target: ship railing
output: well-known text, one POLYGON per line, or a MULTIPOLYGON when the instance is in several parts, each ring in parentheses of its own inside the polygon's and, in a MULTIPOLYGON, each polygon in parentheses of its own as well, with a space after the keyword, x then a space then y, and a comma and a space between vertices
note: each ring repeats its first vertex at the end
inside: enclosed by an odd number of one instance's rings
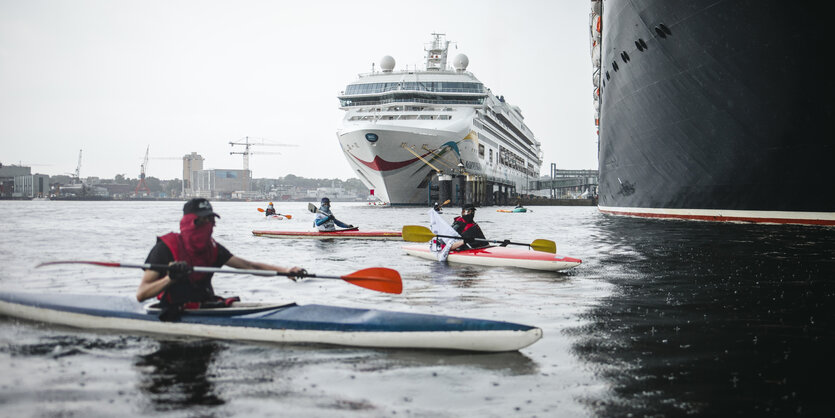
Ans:
POLYGON ((393 103, 414 103, 437 104, 452 104, 475 105, 479 105, 483 104, 483 101, 479 99, 469 100, 438 100, 411 98, 400 98, 396 99, 389 99, 373 101, 364 101, 356 102, 346 99, 341 100, 341 107, 368 106, 381 105, 393 103))

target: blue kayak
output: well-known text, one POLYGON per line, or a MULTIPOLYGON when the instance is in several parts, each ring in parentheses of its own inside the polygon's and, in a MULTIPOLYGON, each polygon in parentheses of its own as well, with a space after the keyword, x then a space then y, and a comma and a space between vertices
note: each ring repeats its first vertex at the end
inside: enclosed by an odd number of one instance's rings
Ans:
POLYGON ((318 305, 235 303, 230 307, 186 311, 178 322, 163 322, 158 319, 158 311, 149 303, 139 303, 133 297, 98 295, 80 295, 0 292, 0 314, 29 320, 89 329, 161 334, 233 340, 261 341, 284 343, 306 343, 369 347, 426 349, 442 349, 495 352, 519 350, 539 340, 543 334, 540 328, 507 322, 457 317, 318 305))

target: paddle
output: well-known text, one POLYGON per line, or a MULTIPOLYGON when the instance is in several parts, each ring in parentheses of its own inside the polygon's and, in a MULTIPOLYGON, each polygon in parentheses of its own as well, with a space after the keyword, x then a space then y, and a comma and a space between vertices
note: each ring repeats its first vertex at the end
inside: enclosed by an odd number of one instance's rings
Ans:
MULTIPOLYGON (((435 237, 450 238, 461 238, 448 235, 437 235, 427 228, 422 226, 412 225, 405 225, 402 230, 402 236, 405 241, 416 242, 427 242, 435 237)), ((552 253, 556 254, 556 245, 554 241, 542 239, 537 239, 530 243, 507 242, 507 244, 527 246, 536 251, 552 253)), ((504 244, 506 241, 491 240, 475 238, 475 240, 497 244, 504 244)))
MULTIPOLYGON (((276 215, 282 216, 288 219, 292 219, 292 215, 286 214, 284 214, 276 213, 276 215)), ((258 211, 262 213, 266 211, 262 208, 257 208, 258 211)))
POLYGON ((317 213, 318 209, 317 208, 314 204, 310 203, 308 203, 308 210, 313 213, 317 213))
MULTIPOLYGON (((381 292, 398 294, 402 293, 402 282, 399 272, 388 268, 378 267, 362 269, 343 276, 321 275, 310 273, 283 273, 270 270, 238 269, 230 269, 197 266, 193 267, 194 272, 209 273, 248 274, 262 276, 291 276, 303 278, 340 279, 360 287, 381 292)), ((130 264, 111 262, 87 261, 53 261, 39 264, 36 268, 52 265, 63 264, 87 264, 108 267, 154 269, 165 270, 169 267, 163 264, 130 264)))

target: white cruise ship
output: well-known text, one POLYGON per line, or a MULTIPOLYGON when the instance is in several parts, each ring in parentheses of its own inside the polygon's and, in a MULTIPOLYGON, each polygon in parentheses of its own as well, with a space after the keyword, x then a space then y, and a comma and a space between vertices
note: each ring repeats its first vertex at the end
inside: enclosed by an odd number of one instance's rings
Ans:
POLYGON ((361 74, 339 96, 340 108, 346 112, 337 135, 345 156, 359 177, 380 200, 396 205, 430 204, 432 200, 450 198, 457 204, 465 201, 480 204, 507 203, 508 196, 526 191, 530 181, 538 179, 541 165, 540 144, 525 124, 520 109, 505 102, 503 96, 496 96, 466 69, 470 60, 462 53, 453 58, 453 68, 446 67, 449 43, 442 34, 433 34, 433 40, 426 49, 426 69, 395 70, 395 60, 389 56, 383 57, 378 68, 367 74, 361 74), (437 192, 430 191, 435 184, 437 192))

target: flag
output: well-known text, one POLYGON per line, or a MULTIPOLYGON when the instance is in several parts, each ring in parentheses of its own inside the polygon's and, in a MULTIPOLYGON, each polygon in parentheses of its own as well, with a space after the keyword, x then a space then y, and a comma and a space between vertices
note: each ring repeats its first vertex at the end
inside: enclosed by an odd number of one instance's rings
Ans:
MULTIPOLYGON (((459 237, 461 236, 433 209, 429 209, 428 213, 430 217, 430 230, 435 234, 459 237)), ((453 242, 458 241, 454 238, 446 238, 436 237, 430 241, 430 249, 436 256, 439 261, 446 261, 448 255, 453 242)))

